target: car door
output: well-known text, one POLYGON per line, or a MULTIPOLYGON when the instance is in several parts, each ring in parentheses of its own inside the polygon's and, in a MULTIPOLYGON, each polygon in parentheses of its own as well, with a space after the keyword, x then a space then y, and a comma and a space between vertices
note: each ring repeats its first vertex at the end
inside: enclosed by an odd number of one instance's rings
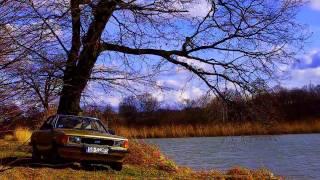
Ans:
POLYGON ((37 149, 42 152, 46 152, 50 151, 52 147, 53 129, 53 128, 55 124, 56 116, 52 116, 47 119, 47 120, 40 128, 36 133, 35 138, 35 144, 37 149))

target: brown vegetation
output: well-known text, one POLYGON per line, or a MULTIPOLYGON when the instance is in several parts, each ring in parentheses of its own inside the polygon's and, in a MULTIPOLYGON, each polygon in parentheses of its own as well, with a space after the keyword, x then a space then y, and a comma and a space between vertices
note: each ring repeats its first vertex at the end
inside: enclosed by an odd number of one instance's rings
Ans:
POLYGON ((320 120, 308 121, 284 122, 275 123, 271 124, 264 124, 257 122, 231 123, 219 123, 217 124, 213 123, 193 125, 189 124, 173 125, 145 126, 132 127, 120 126, 115 127, 116 132, 124 136, 134 138, 160 138, 183 137, 190 137, 229 136, 252 135, 264 135, 287 134, 312 133, 320 133, 320 120))

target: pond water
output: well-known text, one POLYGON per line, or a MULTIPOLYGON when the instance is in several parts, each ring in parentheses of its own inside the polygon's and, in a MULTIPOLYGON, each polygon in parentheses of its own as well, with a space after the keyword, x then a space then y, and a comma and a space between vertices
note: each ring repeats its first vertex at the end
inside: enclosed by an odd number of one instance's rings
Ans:
POLYGON ((178 138, 148 139, 144 141, 158 145, 163 152, 174 160, 180 165, 188 166, 198 170, 203 169, 218 169, 225 170, 238 165, 241 166, 255 169, 263 167, 268 169, 275 173, 275 174, 284 176, 289 179, 320 179, 320 134, 300 134, 298 135, 283 135, 261 136, 221 137, 178 138))

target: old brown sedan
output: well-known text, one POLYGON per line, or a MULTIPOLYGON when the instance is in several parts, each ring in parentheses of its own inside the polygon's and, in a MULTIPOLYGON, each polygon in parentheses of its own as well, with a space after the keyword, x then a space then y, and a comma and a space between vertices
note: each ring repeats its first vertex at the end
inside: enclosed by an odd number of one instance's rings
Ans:
POLYGON ((128 150, 128 139, 118 136, 112 135, 111 131, 105 128, 99 119, 88 117, 64 115, 56 115, 48 118, 39 130, 33 132, 31 139, 31 143, 33 150, 32 157, 34 161, 47 160, 54 162, 63 160, 80 162, 81 164, 85 166, 96 163, 103 163, 109 165, 112 169, 120 171, 122 168, 123 160, 128 150))

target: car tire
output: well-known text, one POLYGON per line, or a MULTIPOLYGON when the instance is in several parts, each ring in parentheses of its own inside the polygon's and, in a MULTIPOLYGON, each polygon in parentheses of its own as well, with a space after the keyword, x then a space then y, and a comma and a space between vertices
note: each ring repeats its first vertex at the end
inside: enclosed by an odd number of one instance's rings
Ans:
POLYGON ((32 161, 35 162, 40 162, 41 160, 41 155, 38 149, 37 149, 35 144, 33 144, 32 147, 32 161))
POLYGON ((123 163, 121 162, 115 162, 110 165, 111 169, 115 170, 116 171, 121 171, 123 166, 123 163))
POLYGON ((49 159, 50 163, 57 164, 62 162, 62 160, 58 153, 58 151, 56 145, 54 144, 52 148, 48 159, 49 159))
POLYGON ((82 168, 86 169, 87 170, 91 170, 92 168, 92 164, 88 162, 81 162, 80 164, 82 168))

